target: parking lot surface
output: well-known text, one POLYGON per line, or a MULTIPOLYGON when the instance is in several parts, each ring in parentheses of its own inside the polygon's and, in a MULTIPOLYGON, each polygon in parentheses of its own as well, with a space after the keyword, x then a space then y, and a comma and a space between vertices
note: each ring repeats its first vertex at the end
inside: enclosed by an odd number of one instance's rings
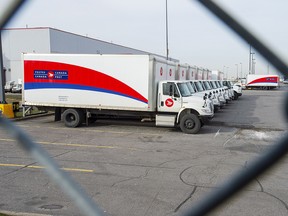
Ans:
MULTIPOLYGON (((49 116, 13 122, 24 130, 38 143, 48 151, 52 158, 72 176, 107 215, 123 216, 136 215, 180 215, 205 196, 207 192, 214 190, 224 181, 234 173, 249 166, 251 160, 270 148, 279 139, 287 132, 287 124, 283 114, 284 95, 287 93, 285 87, 279 90, 267 91, 244 91, 242 96, 236 101, 232 101, 221 110, 217 112, 209 124, 204 126, 197 135, 184 134, 180 130, 155 126, 149 122, 142 123, 129 120, 99 120, 87 127, 83 126, 78 128, 66 128, 62 122, 54 122, 54 116, 49 116)), ((46 174, 43 167, 39 164, 21 148, 15 139, 11 137, 1 127, 0 137, 0 211, 31 213, 54 215, 83 215, 75 205, 51 179, 46 174)), ((234 215, 288 215, 288 209, 288 160, 287 156, 275 167, 254 181, 234 199, 227 202, 218 210, 211 215, 229 216, 234 215)))

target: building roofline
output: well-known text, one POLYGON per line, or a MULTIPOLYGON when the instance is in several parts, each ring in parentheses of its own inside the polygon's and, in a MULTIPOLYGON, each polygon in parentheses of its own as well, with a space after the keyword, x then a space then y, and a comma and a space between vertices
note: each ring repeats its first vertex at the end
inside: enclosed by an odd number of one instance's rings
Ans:
POLYGON ((50 27, 20 27, 18 28, 4 28, 1 30, 24 30, 39 29, 50 29, 50 27))
MULTIPOLYGON (((165 58, 165 56, 162 56, 162 55, 149 52, 133 48, 118 44, 111 43, 109 42, 94 38, 91 37, 78 34, 55 28, 49 27, 28 27, 26 28, 4 28, 1 30, 53 30, 65 33, 70 34, 81 37, 86 38, 104 43, 111 44, 121 47, 134 50, 137 51, 146 53, 154 55, 165 58)), ((173 58, 169 58, 169 60, 176 61, 180 61, 178 60, 173 58)))

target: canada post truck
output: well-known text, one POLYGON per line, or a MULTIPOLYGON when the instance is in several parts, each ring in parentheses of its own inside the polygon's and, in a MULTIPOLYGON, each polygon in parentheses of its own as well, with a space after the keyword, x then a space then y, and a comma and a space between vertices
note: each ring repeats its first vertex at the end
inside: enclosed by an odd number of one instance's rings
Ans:
POLYGON ((246 89, 259 89, 268 90, 276 88, 280 87, 279 86, 280 77, 277 75, 267 75, 252 74, 248 74, 246 78, 246 89))
POLYGON ((198 132, 206 120, 212 118, 214 114, 211 104, 207 103, 207 97, 194 97, 185 93, 187 89, 184 82, 175 80, 176 63, 151 55, 139 55, 123 54, 112 55, 90 54, 32 54, 22 53, 24 89, 22 96, 22 102, 23 106, 36 106, 43 110, 50 110, 55 111, 55 119, 58 120, 62 119, 67 127, 75 127, 93 122, 98 118, 105 116, 125 116, 138 117, 144 119, 148 118, 155 121, 156 126, 180 127, 183 132, 194 134, 198 132))

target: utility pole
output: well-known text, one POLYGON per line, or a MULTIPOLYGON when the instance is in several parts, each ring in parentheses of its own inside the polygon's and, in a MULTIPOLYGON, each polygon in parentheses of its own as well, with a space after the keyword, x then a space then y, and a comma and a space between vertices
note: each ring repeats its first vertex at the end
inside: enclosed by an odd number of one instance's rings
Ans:
POLYGON ((252 67, 252 74, 255 74, 255 67, 256 61, 255 63, 256 58, 255 60, 254 55, 256 53, 251 53, 252 57, 252 63, 251 61, 252 67))
POLYGON ((249 69, 248 73, 251 74, 251 46, 250 44, 249 57, 249 69))
POLYGON ((167 1, 169 0, 166 0, 166 59, 168 60, 169 53, 168 42, 168 2, 167 1))
POLYGON ((2 47, 1 31, 0 29, 0 104, 6 104, 5 93, 4 88, 5 76, 4 72, 5 73, 3 65, 2 47))
POLYGON ((226 75, 228 81, 228 77, 229 67, 226 67, 226 75))
POLYGON ((236 65, 236 78, 238 81, 238 64, 234 64, 236 65))
POLYGON ((242 63, 240 61, 240 79, 242 79, 242 63))

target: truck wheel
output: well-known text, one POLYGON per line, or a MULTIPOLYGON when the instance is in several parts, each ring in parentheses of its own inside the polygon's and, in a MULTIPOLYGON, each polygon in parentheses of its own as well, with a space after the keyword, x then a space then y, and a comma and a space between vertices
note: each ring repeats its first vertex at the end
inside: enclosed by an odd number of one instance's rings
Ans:
POLYGON ((68 109, 64 111, 63 116, 63 120, 66 126, 69 127, 77 127, 81 124, 83 123, 84 116, 82 111, 81 110, 73 109, 68 109))
POLYGON ((238 93, 236 92, 234 92, 234 99, 237 100, 238 98, 238 93))
POLYGON ((189 134, 197 134, 201 127, 201 122, 198 117, 194 114, 187 113, 181 118, 180 123, 180 127, 182 131, 183 132, 189 134))

